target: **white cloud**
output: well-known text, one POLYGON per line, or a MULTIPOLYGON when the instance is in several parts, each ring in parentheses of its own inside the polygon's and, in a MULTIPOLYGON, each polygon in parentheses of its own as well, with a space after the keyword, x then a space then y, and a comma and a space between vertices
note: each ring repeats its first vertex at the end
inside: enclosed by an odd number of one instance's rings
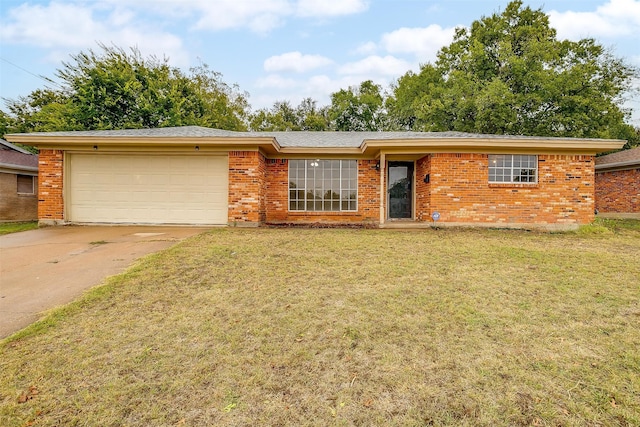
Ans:
POLYGON ((381 46, 389 52, 395 54, 413 54, 422 62, 435 61, 437 53, 442 47, 448 45, 452 42, 455 31, 455 27, 445 28, 435 24, 422 28, 408 28, 404 27, 383 35, 381 39, 381 46))
POLYGON ((276 74, 272 74, 265 77, 258 79, 256 83, 256 87, 263 88, 286 89, 291 89, 297 87, 300 81, 289 78, 285 78, 276 74))
POLYGON ((368 42, 358 46, 358 47, 354 52, 354 53, 362 55, 371 55, 376 53, 378 48, 375 42, 368 42))
POLYGON ((24 4, 9 11, 8 18, 0 26, 0 38, 6 43, 31 45, 55 50, 49 54, 49 58, 57 60, 62 50, 96 48, 96 42, 125 47, 137 47, 143 55, 168 56, 174 65, 187 65, 188 60, 179 37, 156 29, 134 21, 133 16, 125 10, 116 9, 102 19, 96 15, 103 12, 84 5, 57 3, 53 2, 45 6, 24 4))
POLYGON ((10 43, 31 44, 44 47, 49 47, 62 44, 71 46, 84 45, 83 36, 96 29, 97 24, 93 20, 91 9, 70 4, 53 3, 46 7, 37 5, 33 6, 25 3, 9 11, 8 18, 0 27, 0 36, 4 43, 10 43), (72 27, 74 31, 69 31, 72 27))
POLYGON ((305 17, 325 17, 346 15, 359 13, 368 9, 369 5, 367 1, 363 0, 299 0, 297 7, 297 15, 305 17))
POLYGON ((389 55, 382 57, 376 55, 372 55, 359 61, 348 63, 343 65, 339 68, 338 73, 344 75, 362 75, 385 76, 398 76, 407 72, 412 66, 409 62, 389 55))
POLYGON ((122 7, 138 11, 142 14, 152 14, 167 17, 172 19, 181 18, 191 18, 194 23, 192 29, 203 30, 222 30, 246 27, 255 32, 265 33, 283 24, 284 18, 293 14, 296 9, 290 0, 154 0, 100 0, 101 7, 122 7))
MULTIPOLYGON (((264 79, 261 79, 256 82, 256 87, 262 88, 259 95, 251 98, 251 102, 254 109, 265 108, 272 107, 275 100, 288 100, 293 106, 297 105, 305 98, 309 97, 317 101, 320 106, 330 105, 330 94, 352 86, 358 86, 363 80, 362 76, 345 75, 338 78, 333 78, 327 75, 316 75, 306 79, 285 79, 275 75, 271 75, 264 79)), ((374 83, 382 85, 384 87, 388 86, 388 81, 384 79, 373 78, 374 83)))
POLYGON ((326 66, 332 63, 330 59, 320 55, 304 55, 296 51, 294 52, 290 52, 268 58, 264 62, 264 69, 268 72, 292 72, 303 73, 321 67, 326 66))
POLYGON ((180 7, 189 8, 199 16, 194 28, 199 29, 219 30, 246 27, 257 33, 266 33, 284 24, 284 19, 293 13, 293 7, 288 0, 261 0, 257 1, 225 0, 208 1, 198 0, 186 1, 186 4, 180 3, 180 7))
POLYGON ((614 37, 638 34, 640 26, 640 0, 610 0, 592 12, 576 12, 572 11, 560 12, 553 10, 548 12, 551 26, 555 28, 560 39, 576 40, 585 37, 614 37))
POLYGON ((216 31, 229 29, 248 28, 253 32, 265 34, 285 24, 287 19, 294 16, 309 18, 325 18, 360 13, 368 9, 368 0, 214 0, 165 0, 161 1, 153 0, 101 0, 105 3, 142 10, 146 13, 153 13, 171 17, 179 17, 196 16, 197 19, 193 28, 197 30, 212 30, 216 31))

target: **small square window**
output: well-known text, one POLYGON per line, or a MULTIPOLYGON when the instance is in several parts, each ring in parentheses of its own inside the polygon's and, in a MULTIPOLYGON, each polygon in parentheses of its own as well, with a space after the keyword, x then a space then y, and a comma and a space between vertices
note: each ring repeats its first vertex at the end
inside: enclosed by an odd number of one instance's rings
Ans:
POLYGON ((35 194, 35 177, 27 175, 17 175, 17 193, 24 194, 35 194))

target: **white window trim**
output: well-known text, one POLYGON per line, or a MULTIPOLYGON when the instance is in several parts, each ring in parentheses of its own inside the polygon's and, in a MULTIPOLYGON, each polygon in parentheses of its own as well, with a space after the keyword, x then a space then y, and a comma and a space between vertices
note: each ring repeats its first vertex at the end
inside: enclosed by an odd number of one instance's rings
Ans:
POLYGON ((495 154, 502 156, 511 156, 511 167, 500 167, 500 169, 510 169, 510 181, 492 181, 490 178, 491 174, 490 171, 492 167, 491 164, 491 158, 492 154, 489 154, 488 157, 489 184, 502 184, 533 185, 538 184, 538 178, 539 162, 538 155, 522 154, 495 154), (514 156, 530 156, 535 157, 535 176, 534 181, 514 181, 514 170, 519 170, 524 168, 513 166, 514 161, 514 156))
MULTIPOLYGON (((289 159, 287 163, 288 180, 287 181, 287 212, 301 213, 334 214, 344 212, 353 213, 358 211, 358 194, 359 190, 358 169, 358 161, 350 159, 289 159), (306 185, 307 183, 307 178, 308 162, 314 161, 331 160, 340 160, 340 186, 339 190, 340 196, 339 202, 340 210, 312 210, 306 209, 307 205, 307 201, 305 199, 305 209, 291 209, 291 190, 295 189, 290 188, 291 178, 291 160, 299 160, 304 161, 305 169, 305 186, 303 190, 306 195, 307 189, 306 185), (342 174, 343 170, 342 165, 342 161, 355 162, 356 168, 355 205, 355 209, 342 209, 342 203, 345 201, 350 203, 351 199, 342 200, 342 194, 344 190, 342 187, 342 174)), ((296 190, 301 190, 301 188, 297 188, 296 190)))

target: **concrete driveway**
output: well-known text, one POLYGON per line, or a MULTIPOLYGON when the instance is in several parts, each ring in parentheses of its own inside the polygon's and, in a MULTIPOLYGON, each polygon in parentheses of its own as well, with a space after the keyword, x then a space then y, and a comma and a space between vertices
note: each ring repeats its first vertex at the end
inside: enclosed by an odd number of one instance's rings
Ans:
POLYGON ((40 319, 42 311, 73 301, 87 289, 101 283, 105 277, 120 273, 140 257, 167 248, 188 237, 204 232, 207 228, 182 227, 135 226, 66 226, 45 228, 0 236, 0 340, 40 319))

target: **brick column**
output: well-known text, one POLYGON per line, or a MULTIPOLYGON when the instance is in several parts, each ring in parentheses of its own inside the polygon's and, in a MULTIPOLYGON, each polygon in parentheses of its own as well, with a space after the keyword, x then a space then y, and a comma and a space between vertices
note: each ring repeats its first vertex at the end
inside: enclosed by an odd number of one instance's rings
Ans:
POLYGON ((228 219, 229 225, 246 226, 257 226, 265 221, 265 211, 266 171, 265 158, 261 153, 254 151, 230 151, 229 156, 229 172, 228 219))
POLYGON ((64 161, 64 154, 62 150, 42 149, 39 154, 38 204, 38 219, 41 225, 54 225, 64 221, 63 177, 64 161))

